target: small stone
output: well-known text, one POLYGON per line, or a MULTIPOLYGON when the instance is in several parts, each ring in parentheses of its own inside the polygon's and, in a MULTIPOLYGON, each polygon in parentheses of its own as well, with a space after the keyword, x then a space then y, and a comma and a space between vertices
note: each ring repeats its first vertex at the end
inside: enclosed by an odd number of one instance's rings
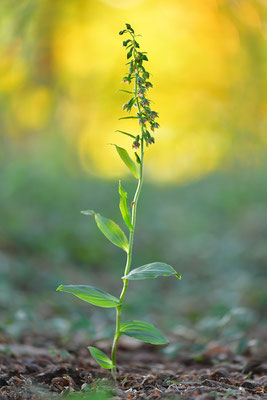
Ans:
POLYGON ((5 386, 7 384, 7 380, 4 378, 6 377, 0 376, 0 387, 5 386))
POLYGON ((241 385, 241 387, 249 389, 254 389, 258 387, 259 385, 253 381, 249 380, 244 381, 241 385))
POLYGON ((248 361, 246 365, 244 367, 242 371, 244 374, 253 373, 261 373, 263 372, 262 365, 262 360, 258 359, 255 359, 248 361))

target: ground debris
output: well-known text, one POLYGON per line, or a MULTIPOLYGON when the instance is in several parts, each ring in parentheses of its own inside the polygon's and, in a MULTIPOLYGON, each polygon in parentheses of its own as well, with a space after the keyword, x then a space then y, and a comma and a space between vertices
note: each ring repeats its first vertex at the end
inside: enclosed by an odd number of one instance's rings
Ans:
POLYGON ((31 346, 18 353, 13 351, 0 353, 0 400, 50 400, 64 398, 75 395, 80 399, 87 399, 89 393, 103 392, 103 399, 114 400, 124 399, 128 400, 149 399, 153 400, 172 399, 189 399, 204 400, 219 399, 254 400, 263 399, 267 389, 266 371, 262 359, 253 360, 246 356, 235 356, 233 352, 222 347, 210 346, 207 353, 198 355, 183 353, 174 357, 158 352, 153 348, 145 345, 139 349, 128 347, 124 343, 124 350, 119 352, 118 361, 120 366, 116 384, 111 380, 110 372, 102 369, 93 363, 84 347, 65 351, 60 350, 52 352, 43 348, 39 355, 31 346))

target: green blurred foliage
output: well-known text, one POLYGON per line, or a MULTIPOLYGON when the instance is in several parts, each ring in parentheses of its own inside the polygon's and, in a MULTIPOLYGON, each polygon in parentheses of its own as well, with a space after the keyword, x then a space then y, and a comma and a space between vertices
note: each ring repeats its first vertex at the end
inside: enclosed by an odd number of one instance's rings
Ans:
MULTIPOLYGON (((4 141, 24 151, 25 147, 33 152, 43 144, 43 138, 56 135, 62 143, 62 151, 74 153, 77 159, 69 164, 71 169, 80 169, 113 178, 126 173, 112 147, 105 144, 114 142, 116 129, 136 131, 136 126, 130 121, 117 121, 126 98, 125 94, 117 92, 124 72, 125 56, 118 33, 127 20, 144 36, 140 39, 142 48, 148 51, 150 68, 155 88, 151 97, 160 113, 161 130, 156 138, 156 145, 146 154, 146 168, 149 179, 175 182, 199 177, 221 166, 236 160, 245 164, 256 164, 266 153, 266 99, 264 95, 266 86, 266 21, 267 9, 265 0, 207 0, 202 2, 197 0, 162 0, 155 2, 151 0, 91 0, 59 1, 45 0, 3 0, 0 5, 0 48, 2 56, 0 62, 1 135, 4 141)), ((120 144, 127 145, 127 139, 119 138, 120 144)))
MULTIPOLYGON (((125 317, 157 322, 168 331, 180 331, 182 326, 194 327, 205 336, 232 335, 246 330, 262 320, 267 299, 265 287, 267 207, 267 192, 264 184, 265 169, 251 169, 235 170, 216 173, 197 182, 177 187, 145 184, 140 204, 134 250, 134 267, 156 260, 165 260, 176 268, 182 275, 182 281, 166 278, 130 283, 125 317)), ((1 252, 0 275, 0 305, 3 317, 1 321, 2 329, 15 337, 25 329, 42 330, 67 337, 80 329, 89 338, 100 338, 112 336, 114 314, 111 310, 100 310, 83 302, 55 291, 58 284, 88 284, 99 287, 115 295, 119 293, 125 258, 123 251, 109 243, 96 227, 94 221, 79 213, 81 209, 94 208, 122 225, 119 208, 118 183, 70 176, 60 162, 53 168, 48 168, 46 161, 17 159, 15 163, 7 160, 0 173, 1 188, 0 203, 0 242, 1 252)), ((124 185, 130 193, 134 190, 134 182, 126 181, 124 185)))
MULTIPOLYGON (((174 266, 183 277, 182 281, 163 279, 130 284, 126 317, 157 322, 168 331, 181 332, 183 327, 194 328, 201 334, 211 337, 234 335, 250 328, 262 320, 267 299, 264 270, 267 263, 266 238, 267 229, 266 152, 266 100, 264 93, 266 86, 266 2, 262 0, 188 0, 178 1, 106 0, 100 1, 2 0, 0 4, 0 164, 0 324, 2 331, 15 337, 28 330, 57 334, 67 339, 80 330, 88 339, 112 336, 114 314, 109 310, 99 310, 55 291, 59 283, 89 284, 101 287, 116 295, 120 289, 125 255, 105 239, 91 220, 80 214, 80 210, 93 209, 116 221, 120 221, 118 186, 116 180, 127 172, 109 143, 116 140, 115 129, 133 129, 132 125, 123 126, 117 121, 125 96, 117 92, 124 70, 125 56, 117 33, 125 22, 129 22, 142 34, 141 45, 148 51, 154 86, 152 98, 160 111, 161 127, 154 146, 146 153, 146 181, 139 207, 134 252, 134 268, 152 261, 163 260, 174 266)), ((134 189, 134 182, 125 180, 122 185, 132 194, 134 189)), ((119 144, 127 146, 121 137, 119 144)))

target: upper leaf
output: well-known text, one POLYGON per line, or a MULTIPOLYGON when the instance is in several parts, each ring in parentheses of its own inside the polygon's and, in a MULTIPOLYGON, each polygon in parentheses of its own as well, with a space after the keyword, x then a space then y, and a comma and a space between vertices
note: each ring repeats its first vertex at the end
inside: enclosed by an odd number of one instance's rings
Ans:
POLYGON ((105 236, 115 245, 121 248, 128 253, 129 245, 128 241, 124 233, 121 229, 115 222, 100 215, 91 210, 86 210, 88 211, 82 211, 83 214, 88 215, 94 215, 98 227, 105 236))
POLYGON ((115 144, 118 153, 120 157, 125 164, 129 169, 135 178, 138 179, 140 178, 139 170, 134 162, 130 157, 126 149, 120 147, 116 145, 115 144))
POLYGON ((119 205, 122 216, 124 220, 130 231, 134 230, 131 222, 130 216, 127 205, 127 193, 122 187, 120 181, 119 182, 119 187, 120 201, 120 205, 119 205))
POLYGON ((139 164, 141 164, 141 160, 138 154, 136 153, 138 152, 135 152, 136 162, 139 164))
POLYGON ((131 48, 127 54, 127 59, 129 59, 132 55, 133 51, 133 47, 131 47, 131 48))
POLYGON ((126 93, 133 94, 134 92, 126 90, 120 89, 117 91, 125 92, 126 93))
POLYGON ((120 305, 119 299, 112 295, 106 292, 91 286, 81 285, 60 285, 57 289, 57 291, 61 291, 73 294, 74 295, 84 301, 97 306, 107 308, 116 307, 120 305))
POLYGON ((134 139, 135 139, 135 136, 127 132, 119 130, 114 131, 117 132, 118 132, 128 136, 134 139))
POLYGON ((126 322, 121 324, 120 331, 121 334, 124 334, 128 336, 133 337, 144 342, 145 342, 158 345, 162 344, 166 344, 169 342, 163 334, 151 324, 145 322, 139 321, 129 321, 131 322, 126 322))
POLYGON ((123 117, 119 118, 119 120, 128 119, 138 119, 138 117, 134 116, 126 116, 128 117, 123 117))
POLYGON ((174 270, 174 268, 167 264, 160 262, 154 262, 137 268, 130 271, 128 275, 121 277, 124 279, 135 280, 148 279, 152 279, 156 278, 160 276, 177 276, 178 279, 181 279, 181 275, 174 270))
POLYGON ((109 357, 105 355, 102 351, 94 347, 90 346, 88 348, 91 354, 91 355, 99 365, 106 369, 112 369, 114 366, 112 362, 109 358, 109 357))
POLYGON ((131 31, 133 34, 134 32, 134 31, 130 24, 126 23, 126 25, 127 29, 131 31))
POLYGON ((125 46, 127 46, 130 41, 131 43, 131 39, 126 39, 128 40, 123 41, 122 45, 123 43, 123 46, 127 47, 125 46))

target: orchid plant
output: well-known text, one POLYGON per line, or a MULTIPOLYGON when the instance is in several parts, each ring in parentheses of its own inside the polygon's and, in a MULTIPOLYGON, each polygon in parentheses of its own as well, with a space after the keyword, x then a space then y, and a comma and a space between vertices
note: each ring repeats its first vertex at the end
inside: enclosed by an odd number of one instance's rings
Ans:
POLYGON ((157 345, 167 344, 169 342, 164 335, 150 323, 139 321, 122 322, 122 312, 129 281, 145 279, 152 279, 162 276, 173 276, 182 279, 172 266, 162 262, 155 262, 132 269, 132 254, 138 202, 142 187, 144 171, 144 156, 145 148, 156 142, 152 135, 155 129, 159 128, 157 112, 151 109, 151 102, 147 96, 149 89, 153 86, 150 80, 150 74, 146 69, 144 64, 148 61, 147 53, 140 50, 140 46, 137 40, 137 36, 130 24, 126 24, 126 28, 119 32, 120 35, 129 35, 121 44, 127 49, 128 71, 122 80, 129 85, 133 84, 133 90, 121 90, 131 95, 129 101, 123 105, 122 109, 129 113, 135 108, 135 115, 130 115, 119 119, 136 119, 139 123, 139 134, 134 134, 120 130, 118 132, 131 138, 135 159, 132 159, 126 149, 115 144, 116 151, 137 181, 137 187, 129 210, 126 192, 119 181, 120 209, 122 217, 129 232, 128 239, 120 227, 113 221, 104 217, 92 210, 82 211, 83 214, 94 217, 98 227, 108 240, 126 252, 126 263, 122 280, 122 288, 120 296, 116 297, 104 291, 91 286, 81 285, 60 285, 56 290, 70 293, 83 300, 96 306, 116 309, 116 326, 110 358, 100 350, 90 346, 89 351, 97 363, 104 368, 112 370, 112 376, 116 379, 117 371, 116 355, 118 342, 121 335, 126 335, 145 342, 157 345))

